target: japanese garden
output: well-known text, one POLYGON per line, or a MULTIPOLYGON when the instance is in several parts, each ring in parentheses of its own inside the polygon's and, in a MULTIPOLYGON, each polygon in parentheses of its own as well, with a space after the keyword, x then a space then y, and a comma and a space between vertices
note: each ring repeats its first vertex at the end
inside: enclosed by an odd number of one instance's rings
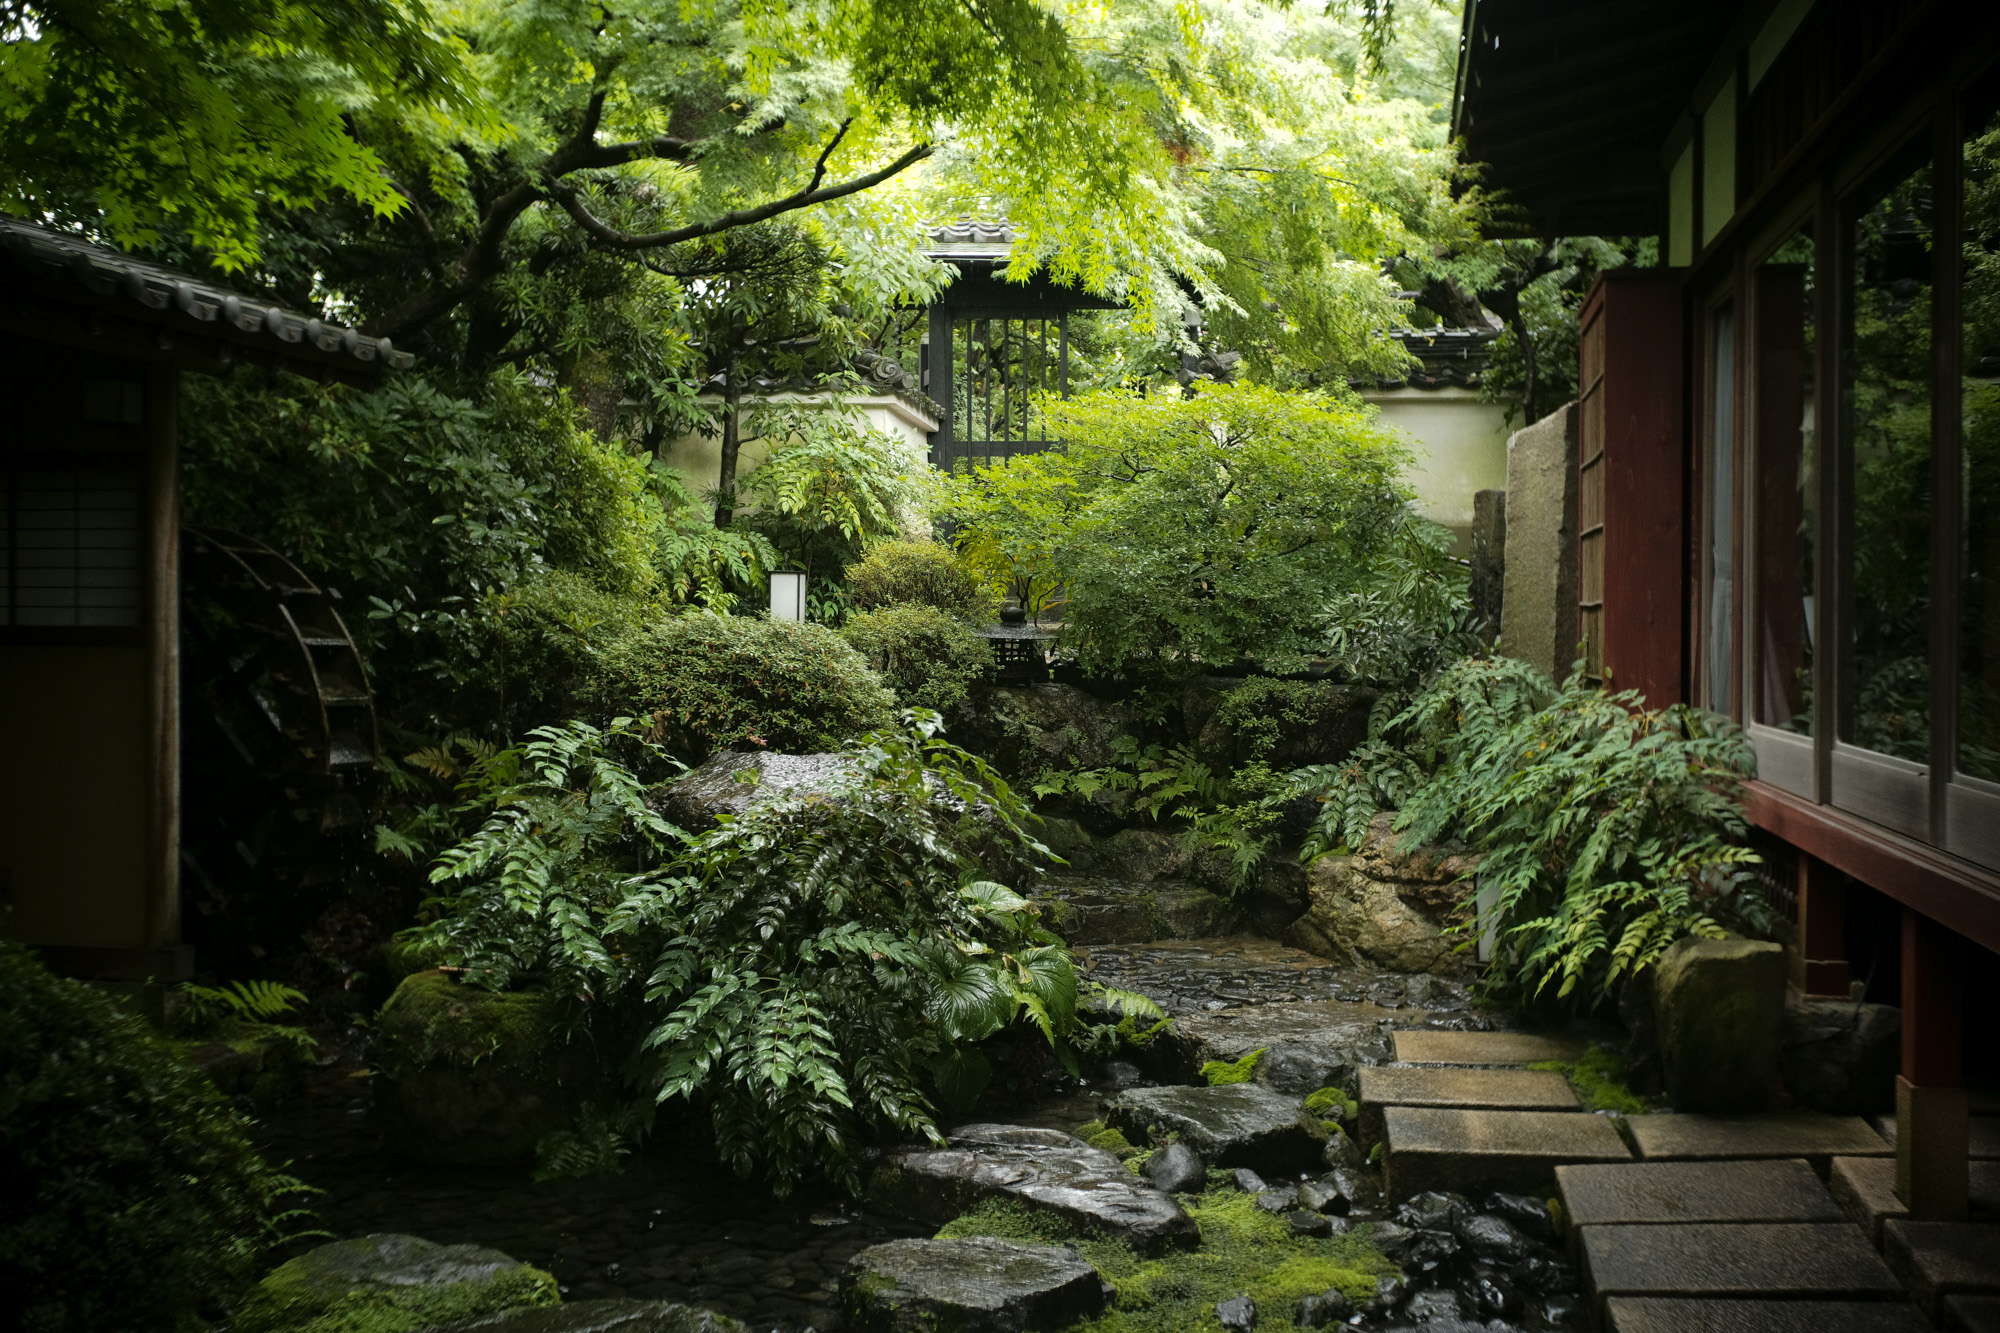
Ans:
POLYGON ((1506 1333, 2000 1329, 2000 19, 1944 4, 1359 0, 634 0, 631 6, 534 0, 3 0, 0 15, 0 332, 12 420, 0 451, 0 1327, 32 1333, 1162 1333, 1336 1328, 1506 1333))

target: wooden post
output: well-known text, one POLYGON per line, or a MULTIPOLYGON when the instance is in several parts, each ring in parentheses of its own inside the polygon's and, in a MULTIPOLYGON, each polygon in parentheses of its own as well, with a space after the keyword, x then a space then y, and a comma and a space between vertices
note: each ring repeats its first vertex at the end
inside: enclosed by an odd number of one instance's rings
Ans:
POLYGON ((1963 1081, 1959 961, 1962 942, 1949 930, 1910 908, 1904 907, 1902 937, 1902 1068, 1897 1084, 1897 1194, 1909 1208, 1912 1220, 1963 1221, 1968 1212, 1968 1106, 1963 1081))
POLYGON ((1796 980, 1800 990, 1805 996, 1848 998, 1852 978, 1846 951, 1843 886, 1834 868, 1801 851, 1797 865, 1797 943, 1802 973, 1796 980))

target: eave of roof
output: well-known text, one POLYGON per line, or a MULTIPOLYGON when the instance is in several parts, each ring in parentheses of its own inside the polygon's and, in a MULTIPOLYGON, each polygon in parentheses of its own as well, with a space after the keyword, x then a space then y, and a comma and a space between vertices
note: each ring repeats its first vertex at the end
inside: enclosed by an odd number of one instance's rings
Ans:
POLYGON ((366 384, 388 369, 408 368, 415 358, 395 349, 390 339, 374 337, 238 293, 173 269, 16 219, 0 218, 0 324, 13 333, 174 363, 188 369, 220 374, 245 358, 310 375, 366 384))

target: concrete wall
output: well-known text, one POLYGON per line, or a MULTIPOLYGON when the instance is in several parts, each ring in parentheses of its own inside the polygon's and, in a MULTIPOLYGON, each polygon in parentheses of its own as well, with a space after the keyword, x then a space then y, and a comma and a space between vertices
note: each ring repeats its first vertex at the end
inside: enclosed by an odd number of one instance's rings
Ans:
MULTIPOLYGON (((1577 408, 1574 401, 1511 436, 1506 444, 1505 563, 1499 651, 1549 671, 1558 681, 1568 674, 1577 650, 1576 482, 1577 408)), ((1664 498, 1663 503, 1678 503, 1678 496, 1664 498)))
MULTIPOLYGON (((909 449, 915 461, 922 462, 928 455, 928 435, 939 427, 935 420, 896 395, 852 395, 842 397, 843 408, 866 428, 892 436, 909 449)), ((681 473, 697 496, 719 484, 721 440, 719 432, 715 435, 686 434, 670 441, 662 452, 662 461, 681 473)), ((802 403, 828 406, 826 394, 782 393, 741 403, 738 410, 747 432, 749 419, 759 407, 769 404, 802 403)), ((741 446, 738 463, 739 484, 769 456, 773 442, 755 439, 741 446)), ((721 399, 715 395, 705 395, 698 401, 719 414, 721 399)))
POLYGON ((1454 554, 1469 559, 1476 492, 1504 487, 1507 483, 1507 432, 1504 405, 1483 401, 1476 389, 1455 388, 1376 390, 1362 392, 1363 399, 1379 408, 1382 423, 1405 434, 1416 457, 1412 477, 1421 513, 1452 530, 1456 538, 1454 554))

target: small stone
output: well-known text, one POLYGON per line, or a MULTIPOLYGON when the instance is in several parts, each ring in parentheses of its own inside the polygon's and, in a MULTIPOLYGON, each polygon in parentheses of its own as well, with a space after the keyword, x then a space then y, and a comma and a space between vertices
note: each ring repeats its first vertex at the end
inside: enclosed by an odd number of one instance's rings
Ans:
POLYGON ((1325 1178, 1351 1205, 1346 1211, 1374 1206, 1380 1202, 1381 1192, 1375 1176, 1360 1169, 1336 1168, 1325 1178))
POLYGON ((1229 1330, 1246 1331, 1255 1327, 1257 1313, 1255 1303, 1246 1295, 1233 1298, 1215 1305, 1215 1312, 1222 1327, 1229 1330))
POLYGON ((1109 1105, 1106 1122, 1132 1139, 1152 1138, 1157 1130, 1171 1132, 1208 1161, 1221 1166, 1247 1166, 1260 1171, 1291 1172, 1317 1161, 1322 1147, 1316 1123, 1303 1108, 1303 1098, 1281 1095, 1253 1082, 1204 1087, 1161 1087, 1126 1090, 1109 1105))
POLYGON ((1453 1232, 1477 1257, 1502 1262, 1513 1262, 1527 1257, 1531 1248, 1531 1242, 1506 1219, 1490 1214, 1471 1214, 1458 1219, 1453 1232))
POLYGON ((1324 1237, 1333 1234, 1331 1219, 1319 1213, 1300 1208, 1290 1211, 1285 1216, 1294 1233, 1299 1235, 1324 1237))
POLYGON ((1454 1194, 1436 1191, 1430 1191, 1414 1195, 1397 1210, 1396 1220, 1415 1229, 1451 1229, 1471 1211, 1464 1199, 1454 1194))
POLYGON ((1378 1277, 1376 1291, 1371 1308, 1376 1309, 1387 1309, 1393 1307, 1407 1288, 1407 1282, 1403 1277, 1393 1275, 1378 1277))
POLYGON ((1104 1065, 1102 1071, 1103 1080, 1114 1090, 1120 1090, 1140 1084, 1144 1081, 1144 1075, 1138 1067, 1130 1062, 1114 1060, 1104 1065))
POLYGON ((1429 1272, 1450 1261, 1458 1255, 1461 1245, 1451 1233, 1441 1231, 1421 1230, 1415 1233, 1407 1252, 1406 1266, 1413 1267, 1422 1272, 1429 1272))
POLYGON ((1354 1307, 1346 1295, 1338 1288, 1333 1288, 1322 1294, 1307 1296, 1300 1301, 1294 1317, 1295 1324, 1307 1328, 1320 1328, 1342 1323, 1354 1313, 1354 1307))
POLYGON ((1554 1224, 1546 1204, 1532 1196, 1502 1193, 1495 1193, 1487 1197, 1485 1211, 1503 1218, 1529 1237, 1544 1242, 1551 1242, 1555 1239, 1554 1224))
POLYGON ((1256 1197, 1256 1206, 1267 1213, 1278 1214, 1289 1211, 1298 1205, 1298 1189, 1292 1186, 1281 1186, 1268 1189, 1256 1197))
POLYGON ((1252 1194, 1261 1194, 1269 1187, 1258 1173, 1247 1168, 1238 1168, 1232 1173, 1231 1181, 1235 1188, 1242 1192, 1252 1194))
POLYGON ((1518 1291, 1505 1277, 1490 1273, 1482 1273, 1475 1276, 1466 1289, 1477 1314, 1483 1317, 1510 1317, 1519 1313, 1521 1301, 1518 1291))
POLYGON ((1300 1207, 1320 1214, 1348 1212, 1349 1201, 1343 1197, 1339 1190, 1327 1183, 1313 1181, 1301 1185, 1298 1189, 1297 1199, 1300 1207))
POLYGON ((1206 1179, 1206 1168, 1200 1157, 1186 1145, 1176 1142, 1153 1152, 1144 1163, 1141 1174, 1166 1193, 1199 1192, 1206 1179))
POLYGON ((1403 1315, 1414 1322, 1425 1323, 1441 1320, 1456 1320, 1463 1317, 1464 1308, 1457 1293, 1448 1289, 1439 1289, 1418 1292, 1410 1296, 1404 1304, 1403 1315))
POLYGON ((1404 1261, 1417 1232, 1393 1222, 1384 1221, 1375 1225, 1370 1239, 1379 1251, 1391 1260, 1400 1264, 1404 1261))
POLYGON ((1337 1130, 1329 1135, 1322 1150, 1322 1161, 1329 1167, 1342 1167, 1358 1169, 1365 1165, 1365 1156, 1351 1136, 1343 1131, 1337 1130))
POLYGON ((1531 1257, 1514 1264, 1510 1270, 1510 1276, 1517 1287, 1541 1295, 1573 1292, 1575 1284, 1574 1275, 1565 1265, 1539 1257, 1531 1257))

